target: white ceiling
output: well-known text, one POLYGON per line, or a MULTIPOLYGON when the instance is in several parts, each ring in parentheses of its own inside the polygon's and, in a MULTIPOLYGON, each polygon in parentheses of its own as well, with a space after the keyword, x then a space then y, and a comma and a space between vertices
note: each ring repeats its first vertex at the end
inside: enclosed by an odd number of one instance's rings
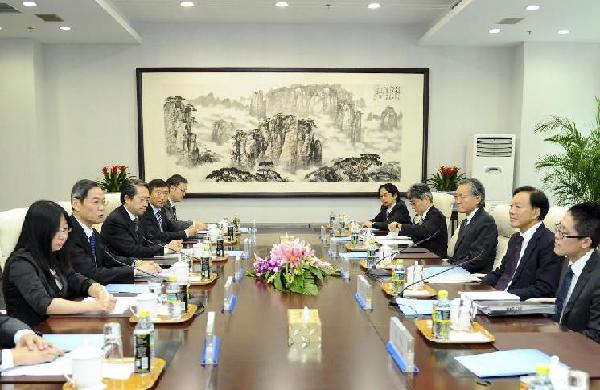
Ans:
POLYGON ((0 0, 19 10, 20 14, 0 14, 0 38, 32 38, 43 43, 139 43, 144 38, 139 36, 134 27, 142 23, 149 25, 156 23, 158 28, 164 23, 307 23, 326 24, 409 25, 428 32, 421 38, 420 43, 426 45, 506 45, 529 41, 600 42, 600 0, 378 0, 382 7, 377 10, 367 10, 367 5, 371 0, 288 0, 289 7, 283 8, 274 7, 275 0, 195 0, 196 6, 189 8, 179 7, 180 0, 37 0, 38 7, 23 7, 20 0, 0 0), (487 31, 504 17, 526 17, 520 24, 503 26, 500 34, 492 35, 487 31), (36 13, 53 13, 61 16, 65 22, 44 22, 35 16, 36 13), (527 4, 541 5, 540 11, 524 11, 527 4), (572 33, 560 37, 555 31, 561 28, 568 28, 572 33), (69 25, 73 30, 66 32, 57 29, 61 25, 69 25), (27 27, 34 27, 33 31, 28 31, 27 27))

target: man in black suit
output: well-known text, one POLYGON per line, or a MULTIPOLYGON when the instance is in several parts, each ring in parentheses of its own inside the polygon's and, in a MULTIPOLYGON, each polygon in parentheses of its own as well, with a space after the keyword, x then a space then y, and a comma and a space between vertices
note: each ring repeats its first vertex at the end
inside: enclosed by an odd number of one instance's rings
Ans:
POLYGON ((71 190, 72 214, 69 218, 69 223, 72 229, 66 244, 72 265, 75 271, 92 279, 103 285, 111 283, 133 283, 135 272, 133 267, 148 273, 156 273, 161 272, 160 266, 150 261, 135 260, 129 257, 124 257, 111 254, 118 260, 116 261, 107 253, 106 246, 102 240, 100 234, 93 228, 94 224, 102 223, 104 219, 105 197, 104 193, 97 182, 85 178, 75 183, 71 190))
POLYGON ((172 240, 184 240, 197 234, 197 229, 194 224, 185 229, 178 229, 177 224, 168 219, 165 212, 164 207, 166 203, 169 191, 167 183, 159 178, 149 181, 148 186, 150 195, 149 206, 144 214, 140 219, 147 237, 157 244, 163 245, 172 240))
POLYGON ((200 221, 194 221, 178 220, 177 217, 175 203, 181 202, 187 192, 188 180, 179 174, 174 174, 166 180, 169 193, 167 202, 165 203, 164 210, 166 218, 170 221, 176 230, 184 230, 188 228, 192 225, 195 225, 197 229, 202 230, 207 229, 207 224, 200 221))
POLYGON ((142 224, 138 220, 145 212, 148 204, 149 196, 148 187, 146 183, 138 179, 132 179, 123 186, 121 193, 121 201, 122 205, 114 210, 108 217, 102 226, 101 233, 102 237, 112 251, 117 254, 125 257, 146 258, 150 258, 154 256, 160 256, 168 253, 177 252, 182 249, 182 242, 179 240, 174 240, 163 246, 154 244, 145 235, 142 224))
POLYGON ((452 264, 465 263, 461 267, 472 273, 486 273, 492 270, 497 248, 497 227, 493 218, 484 210, 485 202, 485 189, 481 182, 474 178, 469 178, 460 182, 457 188, 455 196, 455 204, 458 212, 467 214, 466 219, 462 222, 454 249, 454 255, 448 260, 452 264))
POLYGON ((2 349, 0 357, 0 370, 6 370, 16 366, 38 364, 52 361, 57 357, 62 355, 62 351, 52 346, 52 344, 37 335, 24 323, 16 319, 0 313, 0 342, 2 349))
POLYGON ((416 212, 415 223, 401 224, 394 222, 389 225, 389 231, 398 231, 400 235, 409 236, 415 242, 426 239, 428 239, 420 245, 442 258, 446 258, 448 237, 446 221, 445 217, 438 209, 433 206, 433 196, 429 187, 427 184, 419 183, 411 186, 408 191, 407 195, 409 202, 416 212))
POLYGON ((557 293, 555 320, 568 329, 582 333, 600 344, 600 255, 596 250, 600 241, 600 202, 586 202, 571 207, 562 220, 556 231, 554 251, 557 255, 564 256, 568 259, 569 265, 557 293))
POLYGON ((374 218, 363 223, 363 227, 374 228, 387 231, 389 226, 392 222, 405 223, 409 223, 411 222, 408 210, 404 202, 400 199, 399 192, 396 186, 391 183, 387 183, 380 186, 378 191, 380 200, 382 204, 380 211, 374 218))
POLYGON ((511 227, 521 230, 511 236, 506 253, 502 260, 501 266, 484 277, 482 282, 492 286, 499 290, 506 290, 511 293, 517 295, 523 300, 531 298, 554 297, 556 292, 564 259, 554 254, 554 234, 544 226, 543 221, 549 209, 549 201, 543 192, 533 187, 525 186, 514 190, 509 214, 511 227))

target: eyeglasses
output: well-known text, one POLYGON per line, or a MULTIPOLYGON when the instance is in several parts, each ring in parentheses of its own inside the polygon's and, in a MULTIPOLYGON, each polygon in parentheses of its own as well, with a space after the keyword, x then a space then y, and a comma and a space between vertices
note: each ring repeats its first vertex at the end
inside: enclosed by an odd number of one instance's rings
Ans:
POLYGON ((187 192, 187 189, 182 189, 181 187, 177 186, 175 187, 182 192, 184 194, 188 193, 187 192))
POLYGON ((574 238, 580 239, 588 237, 589 236, 579 235, 568 235, 562 228, 561 224, 557 223, 556 225, 555 223, 555 234, 559 239, 574 238))
POLYGON ((63 238, 67 238, 69 233, 72 231, 72 228, 64 228, 66 229, 61 229, 56 232, 56 235, 63 238))

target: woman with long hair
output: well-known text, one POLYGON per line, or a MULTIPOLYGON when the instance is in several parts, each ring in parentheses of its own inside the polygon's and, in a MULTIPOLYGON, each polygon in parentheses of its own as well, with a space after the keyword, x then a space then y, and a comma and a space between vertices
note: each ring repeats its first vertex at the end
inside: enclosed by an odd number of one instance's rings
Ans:
POLYGON ((3 291, 8 314, 30 325, 35 325, 45 320, 51 314, 73 314, 102 311, 110 311, 114 308, 116 301, 101 285, 72 270, 66 251, 62 249, 67 239, 70 228, 68 224, 68 215, 64 209, 54 202, 42 200, 34 203, 30 206, 24 220, 22 230, 14 251, 6 262, 3 274, 3 291), (70 299, 90 296, 97 299, 90 301, 74 301, 70 299))

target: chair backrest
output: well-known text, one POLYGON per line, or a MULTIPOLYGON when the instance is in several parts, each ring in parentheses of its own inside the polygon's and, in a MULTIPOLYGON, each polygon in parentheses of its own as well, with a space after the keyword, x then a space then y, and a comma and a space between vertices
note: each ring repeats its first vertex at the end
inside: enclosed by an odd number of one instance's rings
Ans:
POLYGON ((27 208, 17 208, 9 210, 0 213, 0 264, 4 269, 4 265, 8 257, 12 252, 16 244, 22 228, 23 221, 27 211, 27 208))
MULTIPOLYGON (((105 218, 115 209, 121 205, 120 198, 120 193, 116 192, 112 192, 110 193, 105 193, 105 198, 107 202, 106 206, 105 207, 104 214, 105 218)), ((96 230, 100 231, 102 226, 102 222, 99 224, 93 225, 96 230)))
POLYGON ((490 213, 490 215, 494 218, 498 231, 498 242, 495 260, 494 262, 493 269, 495 269, 499 267, 504 256, 508 248, 508 242, 511 236, 519 230, 511 227, 509 213, 510 209, 510 205, 506 204, 499 204, 494 206, 490 213))
POLYGON ((548 229, 554 233, 556 229, 556 224, 560 222, 568 210, 568 207, 558 206, 552 206, 549 210, 544 220, 544 224, 548 229))
POLYGON ((451 194, 442 192, 433 192, 433 204, 446 218, 447 228, 451 227, 450 226, 450 219, 452 214, 454 203, 454 198, 451 194))

